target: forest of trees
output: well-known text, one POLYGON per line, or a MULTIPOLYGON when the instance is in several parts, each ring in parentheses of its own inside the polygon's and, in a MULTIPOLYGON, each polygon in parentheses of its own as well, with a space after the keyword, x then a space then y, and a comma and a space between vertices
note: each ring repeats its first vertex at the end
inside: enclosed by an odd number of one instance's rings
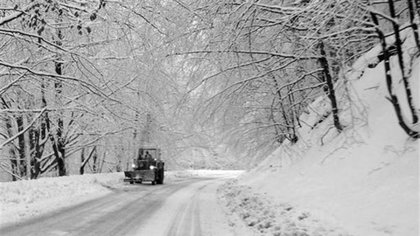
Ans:
POLYGON ((41 176, 61 176, 73 173, 119 171, 124 170, 140 145, 157 145, 163 148, 167 163, 175 167, 189 164, 183 155, 192 149, 202 150, 211 158, 224 158, 226 163, 240 159, 247 164, 287 140, 293 144, 299 140, 297 129, 305 124, 298 118, 317 97, 325 95, 332 107, 327 114, 319 114, 321 120, 331 116, 337 133, 343 131, 347 125, 340 120, 340 97, 345 89, 347 82, 343 73, 357 58, 377 44, 382 44, 385 69, 390 71, 388 58, 392 55, 398 55, 407 97, 403 102, 394 95, 390 73, 386 72, 389 96, 402 128, 411 138, 419 138, 418 132, 412 129, 412 125, 418 123, 418 108, 414 107, 411 94, 416 91, 408 83, 399 31, 411 27, 419 50, 420 2, 413 0, 250 0, 167 1, 155 0, 3 0, 0 4, 0 171, 13 180, 37 178, 41 176), (403 117, 399 107, 400 103, 408 103, 412 117, 403 117))

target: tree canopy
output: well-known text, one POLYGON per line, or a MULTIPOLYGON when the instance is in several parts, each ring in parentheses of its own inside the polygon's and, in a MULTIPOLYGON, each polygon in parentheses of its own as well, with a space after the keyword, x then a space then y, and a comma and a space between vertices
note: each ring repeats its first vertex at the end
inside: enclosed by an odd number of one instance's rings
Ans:
POLYGON ((399 1, 394 8, 401 9, 399 15, 392 15, 386 1, 382 2, 359 0, 313 0, 291 1, 286 0, 240 1, 233 0, 213 1, 59 0, 3 0, 0 5, 0 168, 14 180, 50 175, 64 175, 78 172, 83 174, 88 167, 90 172, 121 171, 127 167, 141 145, 161 146, 170 167, 213 167, 246 165, 282 144, 286 140, 294 143, 299 140, 298 127, 305 125, 299 118, 318 96, 327 96, 331 108, 327 114, 320 114, 320 120, 332 115, 336 129, 340 132, 347 126, 340 120, 341 98, 346 88, 346 79, 343 73, 358 57, 379 42, 378 30, 386 32, 393 28, 397 33, 400 29, 396 19, 411 19, 411 26, 415 27, 414 19, 419 17, 419 7, 416 1, 399 1))

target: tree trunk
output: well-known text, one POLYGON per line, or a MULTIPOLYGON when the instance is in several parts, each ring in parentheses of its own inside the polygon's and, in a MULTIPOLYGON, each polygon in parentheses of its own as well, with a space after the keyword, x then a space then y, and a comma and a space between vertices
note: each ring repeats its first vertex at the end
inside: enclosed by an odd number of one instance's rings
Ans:
MULTIPOLYGON (((44 148, 48 138, 47 133, 46 117, 48 117, 48 110, 40 118, 40 127, 33 130, 31 137, 31 142, 33 145, 32 150, 33 148, 33 154, 31 166, 32 166, 31 175, 31 179, 35 179, 42 173, 41 166, 41 159, 44 152, 44 148)), ((47 104, 45 96, 45 81, 43 77, 41 80, 41 108, 46 108, 47 104)), ((41 48, 42 43, 41 36, 41 31, 36 32, 40 36, 38 39, 38 44, 39 44, 38 48, 41 48)))
MULTIPOLYGON (((12 181, 16 181, 17 180, 15 175, 16 173, 16 167, 15 160, 16 162, 15 151, 13 146, 13 142, 8 145, 10 146, 8 150, 9 154, 9 158, 11 167, 11 173, 12 181)), ((12 125, 9 114, 8 116, 6 113, 4 116, 0 116, 2 119, 5 125, 6 129, 7 137, 11 137, 13 136, 12 125)), ((0 94, 1 104, 1 108, 7 109, 10 107, 9 106, 3 97, 0 94)))
MULTIPOLYGON (((42 160, 44 163, 49 161, 49 158, 43 161, 42 158, 45 149, 45 145, 47 142, 49 137, 47 135, 50 129, 49 124, 49 120, 48 111, 44 111, 46 112, 40 118, 40 127, 33 130, 32 138, 32 142, 34 146, 33 149, 34 149, 33 153, 32 164, 31 162, 32 167, 31 178, 34 179, 38 178, 38 176, 44 173, 50 168, 44 169, 42 167, 42 160)), ((45 96, 45 92, 46 88, 44 78, 41 81, 41 108, 46 108, 47 104, 45 96)), ((50 140, 55 140, 54 139, 50 137, 50 140)), ((53 148, 55 147, 53 142, 53 144, 53 148)))
POLYGON ((339 120, 337 103, 331 75, 330 74, 329 66, 328 61, 326 57, 326 53, 324 47, 324 43, 321 41, 319 45, 321 56, 319 60, 324 72, 324 81, 326 82, 328 90, 328 96, 330 100, 331 104, 333 117, 334 125, 339 132, 341 132, 342 128, 341 124, 339 120))
POLYGON ((92 167, 92 171, 95 173, 97 173, 98 167, 98 158, 96 150, 96 147, 94 151, 92 151, 92 156, 93 154, 92 158, 93 162, 92 167))
POLYGON ((398 97, 394 94, 393 89, 391 73, 391 69, 389 61, 389 54, 387 48, 385 37, 381 30, 379 29, 379 25, 378 20, 375 14, 371 12, 371 16, 373 21, 376 26, 376 31, 379 37, 381 44, 383 52, 384 58, 384 62, 385 74, 387 86, 388 91, 390 96, 390 100, 393 106, 397 116, 398 122, 402 129, 411 137, 417 139, 420 137, 419 133, 415 131, 410 129, 405 123, 402 115, 401 110, 398 99, 398 97))
POLYGON ((41 172, 40 168, 40 164, 39 160, 40 160, 42 156, 41 145, 42 140, 40 138, 40 134, 39 129, 32 129, 30 133, 30 138, 32 153, 33 153, 31 161, 31 169, 30 176, 31 174, 31 179, 36 179, 40 173, 41 172))
MULTIPOLYGON (((415 14, 415 11, 414 6, 412 0, 407 0, 407 3, 409 10, 410 23, 413 30, 413 33, 415 40, 416 45, 418 50, 420 51, 420 42, 418 29, 418 25, 414 22, 416 12, 415 14)), ((419 2, 418 0, 417 2, 419 2)))
MULTIPOLYGON (((32 128, 31 128, 23 134, 24 136, 24 147, 25 159, 25 163, 26 171, 25 169, 27 179, 31 179, 31 142, 30 135, 32 128)), ((24 127, 28 126, 29 124, 28 120, 30 116, 24 116, 23 119, 24 123, 24 127)))
MULTIPOLYGON (((87 158, 85 158, 85 149, 87 148, 82 148, 81 159, 81 164, 79 170, 81 175, 85 174, 84 173, 84 169, 86 165, 87 163, 88 165, 89 160, 93 157, 96 152, 97 147, 95 145, 89 153, 87 158)), ((96 168, 95 164, 96 160, 94 160, 94 164, 93 165, 96 172, 96 168)))
MULTIPOLYGON (((26 170, 25 161, 26 156, 25 155, 25 141, 24 134, 22 134, 18 136, 18 158, 17 162, 18 166, 18 176, 20 177, 24 177, 25 175, 26 170)), ((24 126, 23 117, 21 114, 17 114, 15 119, 17 124, 18 132, 20 132, 25 128, 24 126)))
POLYGON ((85 148, 82 148, 81 153, 81 167, 80 165, 79 171, 80 175, 83 175, 84 174, 84 170, 85 164, 84 166, 85 160, 85 154, 84 156, 85 152, 85 148))
MULTIPOLYGON (((63 112, 59 110, 57 119, 56 144, 56 156, 58 172, 58 176, 62 176, 66 175, 66 169, 65 160, 66 156, 65 149, 64 124, 63 119, 63 112)), ((63 105, 61 101, 62 97, 63 89, 63 85, 61 80, 56 80, 54 84, 55 90, 55 94, 56 102, 57 106, 61 108, 63 105)), ((59 75, 63 75, 63 64, 61 61, 61 57, 59 54, 58 57, 54 64, 55 64, 55 72, 59 75)), ((57 29, 57 35, 58 39, 55 43, 59 46, 62 46, 63 35, 61 29, 57 29)), ((59 17, 58 22, 62 21, 59 17)), ((61 12, 58 16, 61 17, 61 12)))
MULTIPOLYGON (((412 94, 410 84, 405 72, 405 68, 403 59, 402 44, 399 31, 399 26, 396 22, 392 21, 392 23, 395 35, 395 43, 397 50, 397 52, 398 60, 401 71, 403 82, 405 87, 408 104, 412 117, 412 123, 416 123, 418 122, 418 118, 412 99, 412 94)), ((394 6, 393 0, 388 0, 389 7, 390 13, 391 18, 396 19, 395 7, 394 6)))
MULTIPOLYGON (((57 160, 58 176, 62 176, 66 175, 65 156, 65 147, 64 128, 63 115, 61 111, 60 111, 57 119, 56 144, 57 149, 58 153, 58 156, 56 156, 57 160)), ((57 104, 58 106, 62 106, 61 100, 62 90, 63 86, 61 81, 56 81, 54 84, 56 91, 56 98, 57 104)), ((63 64, 60 62, 55 62, 55 69, 57 74, 62 75, 62 70, 63 64)))
MULTIPOLYGON (((17 156, 15 148, 14 142, 13 142, 9 144, 9 156, 11 167, 11 173, 12 181, 17 181, 16 175, 17 177, 18 173, 18 169, 17 156)), ((8 137, 12 137, 13 136, 12 123, 10 117, 11 116, 5 115, 4 121, 5 121, 6 128, 8 137)), ((5 103, 4 99, 3 102, 4 103, 5 103)))

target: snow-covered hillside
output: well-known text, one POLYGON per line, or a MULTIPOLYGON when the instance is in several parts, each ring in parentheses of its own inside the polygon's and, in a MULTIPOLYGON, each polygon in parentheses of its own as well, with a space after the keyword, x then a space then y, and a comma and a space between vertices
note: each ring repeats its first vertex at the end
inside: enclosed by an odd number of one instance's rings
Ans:
MULTIPOLYGON (((413 236, 419 235, 419 141, 412 141, 399 126, 392 104, 387 99, 388 95, 382 62, 369 69, 368 65, 376 62, 381 47, 377 46, 363 56, 343 75, 348 83, 337 84, 337 93, 339 97, 340 118, 345 127, 343 132, 339 133, 335 130, 331 116, 319 123, 322 116, 330 109, 327 97, 322 97, 313 102, 306 113, 301 118, 303 126, 299 131, 299 141, 295 144, 285 143, 260 164, 237 182, 228 183, 222 193, 222 198, 232 213, 232 223, 246 224, 258 234, 267 235, 339 235, 382 236, 386 235, 413 236)), ((415 106, 419 108, 420 59, 418 54, 411 67, 408 62, 410 57, 415 58, 416 51, 411 33, 405 31, 404 48, 407 67, 412 69, 410 80, 414 95, 415 106)), ((404 117, 409 117, 403 84, 397 71, 397 57, 393 56, 391 60, 395 90, 403 104, 404 117)))

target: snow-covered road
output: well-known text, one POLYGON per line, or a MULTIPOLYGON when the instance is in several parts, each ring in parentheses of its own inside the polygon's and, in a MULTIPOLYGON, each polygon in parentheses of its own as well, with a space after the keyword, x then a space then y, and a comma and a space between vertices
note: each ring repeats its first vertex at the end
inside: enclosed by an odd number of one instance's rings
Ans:
POLYGON ((124 184, 112 190, 112 193, 86 202, 22 222, 18 224, 5 227, 0 230, 0 235, 124 235, 234 235, 233 229, 228 226, 228 221, 222 209, 217 201, 216 190, 226 180, 225 176, 199 177, 180 179, 169 181, 163 185, 132 185, 124 184))

